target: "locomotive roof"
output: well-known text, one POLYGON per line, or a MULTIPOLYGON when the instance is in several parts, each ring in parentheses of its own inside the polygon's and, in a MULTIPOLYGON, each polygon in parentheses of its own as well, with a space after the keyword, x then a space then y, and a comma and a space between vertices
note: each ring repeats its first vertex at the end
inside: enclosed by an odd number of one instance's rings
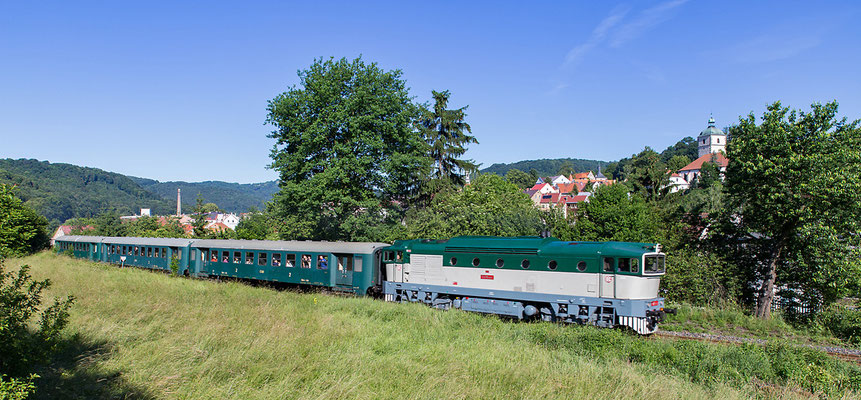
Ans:
POLYGON ((656 243, 608 242, 562 241, 556 238, 524 237, 461 236, 460 236, 445 240, 422 239, 398 241, 393 246, 411 249, 414 252, 424 252, 489 253, 501 253, 524 254, 529 253, 548 256, 567 256, 604 254, 618 256, 638 256, 644 253, 655 251, 656 243))
POLYGON ((254 240, 226 240, 210 239, 208 240, 195 240, 191 247, 198 248, 239 249, 270 250, 277 251, 299 251, 335 253, 358 253, 367 254, 371 253, 378 248, 389 246, 387 243, 367 242, 340 242, 318 241, 276 241, 254 240))

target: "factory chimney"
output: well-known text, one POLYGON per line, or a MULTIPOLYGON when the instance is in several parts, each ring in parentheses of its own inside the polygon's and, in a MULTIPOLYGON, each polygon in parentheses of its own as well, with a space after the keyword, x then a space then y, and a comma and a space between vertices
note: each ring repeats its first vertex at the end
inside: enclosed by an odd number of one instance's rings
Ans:
POLYGON ((179 187, 177 190, 177 208, 176 215, 179 217, 181 217, 181 190, 179 187))

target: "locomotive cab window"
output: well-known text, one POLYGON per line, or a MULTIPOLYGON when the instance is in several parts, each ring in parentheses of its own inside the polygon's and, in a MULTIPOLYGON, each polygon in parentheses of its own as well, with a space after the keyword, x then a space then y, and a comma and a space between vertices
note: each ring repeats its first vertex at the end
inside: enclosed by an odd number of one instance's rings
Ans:
POLYGON ((664 255, 649 255, 645 257, 644 270, 645 273, 650 274, 665 273, 665 260, 664 255))
POLYGON ((630 259, 626 258, 621 258, 618 260, 617 271, 620 272, 631 272, 631 270, 630 259))
POLYGON ((608 272, 612 273, 614 270, 614 262, 613 258, 604 258, 603 261, 603 272, 608 272))
POLYGON ((640 272, 639 271, 639 259, 635 258, 631 258, 630 261, 631 268, 631 272, 636 273, 640 272))
POLYGON ((394 252, 392 251, 384 251, 383 254, 383 261, 386 262, 390 262, 394 261, 394 252))

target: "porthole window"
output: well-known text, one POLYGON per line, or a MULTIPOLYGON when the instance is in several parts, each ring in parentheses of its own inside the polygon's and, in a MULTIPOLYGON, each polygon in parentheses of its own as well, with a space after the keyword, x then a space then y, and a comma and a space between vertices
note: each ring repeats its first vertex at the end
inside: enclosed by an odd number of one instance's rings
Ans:
POLYGON ((548 268, 551 270, 556 270, 557 266, 557 262, 555 260, 551 260, 548 264, 548 268))
POLYGON ((457 262, 457 258, 455 257, 451 257, 450 260, 450 265, 452 266, 456 266, 457 262))
POLYGON ((521 263, 521 267, 524 269, 528 269, 530 265, 530 261, 527 259, 523 259, 521 263))
POLYGON ((585 261, 579 261, 577 265, 577 270, 581 272, 585 271, 587 267, 587 265, 585 261))
POLYGON ((502 268, 504 265, 504 260, 502 259, 498 259, 497 258, 496 263, 497 268, 502 268))
POLYGON ((472 261, 472 265, 476 267, 478 267, 480 265, 480 261, 479 258, 474 258, 472 261))

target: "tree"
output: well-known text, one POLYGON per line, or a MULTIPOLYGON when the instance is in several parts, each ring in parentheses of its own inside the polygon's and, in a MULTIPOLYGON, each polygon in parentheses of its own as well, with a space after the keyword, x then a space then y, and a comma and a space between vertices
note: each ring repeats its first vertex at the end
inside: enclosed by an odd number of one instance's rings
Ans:
POLYGON ((411 125, 417 114, 399 70, 383 71, 375 63, 367 64, 359 58, 351 61, 344 59, 315 60, 309 69, 299 72, 300 86, 292 88, 269 101, 267 122, 276 128, 269 136, 276 141, 271 153, 273 163, 269 166, 278 171, 280 191, 274 197, 271 210, 279 222, 281 238, 345 240, 362 235, 396 211, 399 204, 409 204, 415 200, 420 185, 430 172, 431 161, 428 155, 428 145, 411 125))
POLYGON ((456 186, 462 186, 465 182, 465 175, 477 171, 477 165, 471 160, 463 160, 459 158, 466 152, 466 146, 471 143, 478 143, 475 137, 471 135, 471 126, 465 122, 465 111, 468 106, 450 110, 447 110, 450 92, 446 90, 441 92, 433 91, 434 105, 432 109, 422 107, 420 116, 416 122, 416 126, 427 142, 430 148, 430 156, 433 161, 433 170, 430 181, 441 181, 456 186))
POLYGON ((48 236, 46 230, 48 224, 47 220, 25 205, 15 194, 13 188, 4 184, 0 184, 0 258, 5 257, 21 256, 38 251, 48 244, 48 236))
POLYGON ((563 175, 567 177, 569 177, 575 173, 575 169, 574 165, 570 161, 566 161, 560 167, 557 171, 557 175, 563 175))
POLYGON ((675 157, 680 156, 687 158, 689 161, 698 158, 698 143, 693 137, 685 137, 674 145, 667 148, 661 154, 661 161, 668 162, 675 157))
POLYGON ((192 214, 194 214, 192 224, 193 229, 193 233, 195 237, 204 237, 206 234, 205 227, 207 222, 206 219, 207 214, 204 210, 204 199, 199 192, 196 199, 196 204, 192 214))
POLYGON ((703 163, 699 173, 694 181, 692 186, 695 188, 706 189, 716 184, 720 184, 722 182, 720 169, 717 163, 716 155, 712 154, 711 160, 703 163))
POLYGON ((512 169, 507 172, 505 177, 507 181, 513 184, 521 189, 526 189, 532 187, 535 183, 536 179, 531 175, 527 173, 517 169, 512 169))
POLYGON ((202 209, 204 213, 218 212, 222 212, 222 210, 214 203, 209 202, 211 203, 207 203, 203 204, 202 209))
POLYGON ((236 234, 238 239, 253 240, 264 240, 274 237, 274 231, 271 226, 271 221, 269 216, 252 208, 247 217, 243 218, 236 227, 236 234))
POLYGON ((462 190, 444 192, 435 198, 429 207, 411 211, 406 220, 406 232, 397 232, 398 239, 409 238, 446 238, 462 235, 486 235, 503 236, 536 235, 542 229, 541 211, 535 209, 530 199, 517 187, 496 174, 482 174, 462 190))
POLYGON ((101 213, 94 221, 95 231, 91 233, 98 236, 120 237, 126 236, 126 230, 121 221, 119 214, 112 211, 101 213))
POLYGON ((654 211, 639 193, 629 194, 629 189, 623 184, 617 184, 599 187, 589 201, 579 204, 575 218, 576 222, 569 235, 560 235, 560 239, 567 240, 608 241, 653 242, 659 241, 658 227, 659 223, 654 211))
POLYGON ((684 155, 677 155, 670 158, 667 162, 667 168, 674 172, 678 171, 691 163, 691 159, 684 155))
POLYGON ((726 186, 731 213, 726 219, 738 243, 744 243, 740 251, 749 253, 746 266, 754 271, 759 281, 756 315, 765 318, 769 316, 775 285, 779 283, 818 293, 826 303, 833 302, 859 279, 858 233, 861 229, 861 157, 861 132, 858 121, 837 120, 838 103, 813 104, 811 112, 791 110, 777 102, 767 107, 758 126, 754 114, 740 118, 739 124, 732 129, 732 139, 726 147, 730 161, 727 172, 726 186))
POLYGON ((625 173, 634 191, 640 193, 645 198, 649 200, 660 200, 669 190, 669 176, 666 165, 660 161, 660 155, 647 146, 643 151, 636 155, 625 168, 625 173))

